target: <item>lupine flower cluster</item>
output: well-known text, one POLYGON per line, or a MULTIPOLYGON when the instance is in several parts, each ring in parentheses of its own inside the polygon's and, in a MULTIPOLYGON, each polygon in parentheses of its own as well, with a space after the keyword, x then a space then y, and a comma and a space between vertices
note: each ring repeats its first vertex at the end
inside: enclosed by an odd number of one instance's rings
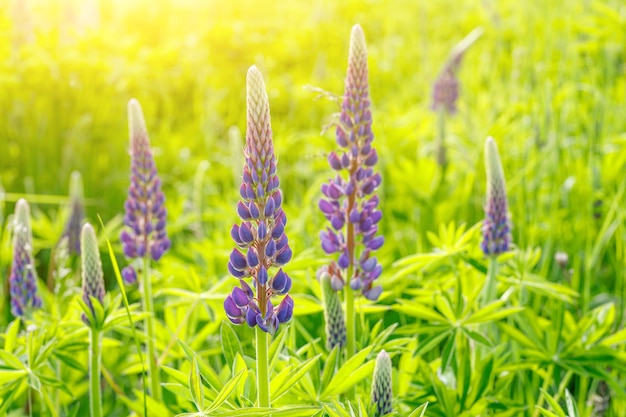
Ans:
MULTIPOLYGON (((155 261, 159 260, 170 247, 170 242, 166 230, 166 219, 165 196, 161 189, 161 181, 157 173, 156 166, 152 153, 142 110, 138 100, 131 99, 128 105, 131 165, 131 181, 125 206, 124 223, 127 227, 121 234, 121 239, 125 256, 130 259, 149 257, 155 261)), ((131 267, 125 267, 122 272, 124 279, 127 283, 134 283, 137 279, 136 271, 131 267)))
POLYGON ((382 350, 377 357, 374 372, 371 393, 371 401, 374 408, 374 416, 379 417, 383 416, 393 411, 392 404, 392 365, 390 357, 386 351, 382 350))
POLYGON ((511 238, 510 233, 510 223, 507 208, 507 200, 505 180, 504 174, 496 142, 492 137, 487 137, 485 144, 485 161, 487 181, 487 200, 485 208, 485 218, 482 229, 483 237, 481 248, 486 256, 496 256, 509 250, 511 238))
POLYGON ((70 214, 61 239, 67 238, 69 251, 70 254, 79 255, 81 247, 80 240, 82 223, 84 218, 83 193, 83 187, 82 176, 77 170, 71 173, 70 186, 70 214))
POLYGON ((41 307, 42 302, 37 290, 37 277, 32 250, 32 236, 30 216, 30 208, 26 200, 20 199, 16 205, 13 223, 13 255, 9 282, 11 301, 11 312, 16 317, 21 317, 26 315, 30 311, 41 307))
POLYGON ((274 333, 280 324, 290 320, 293 312, 293 299, 287 294, 292 285, 290 277, 281 269, 293 257, 284 229, 286 222, 286 217, 282 207, 282 199, 276 167, 276 159, 273 146, 269 103, 263 78, 259 70, 254 66, 249 69, 247 76, 247 125, 243 179, 240 189, 241 200, 236 209, 242 221, 231 228, 231 235, 237 246, 232 252, 228 264, 228 269, 232 275, 240 280, 240 287, 235 287, 225 300, 224 306, 228 318, 235 324, 247 323, 251 327, 257 326, 265 332, 274 333), (280 304, 274 308, 271 298, 277 295, 285 295, 280 304), (248 277, 252 277, 253 289, 244 281, 248 277), (273 267, 281 268, 271 277, 270 270, 273 267))
POLYGON ((346 327, 342 308, 338 293, 333 290, 332 281, 340 278, 340 271, 337 265, 333 262, 329 266, 321 268, 318 272, 318 278, 320 282, 324 304, 324 312, 327 340, 326 344, 328 349, 332 349, 336 346, 343 347, 346 343, 346 327))
MULTIPOLYGON (((382 214, 378 209, 379 197, 373 193, 381 183, 381 176, 373 168, 378 159, 377 151, 372 147, 373 135, 371 127, 372 121, 368 88, 367 51, 364 34, 360 26, 356 25, 352 29, 346 84, 340 120, 336 130, 336 141, 342 150, 329 153, 328 160, 333 170, 337 171, 337 176, 321 187, 324 197, 319 202, 319 208, 332 225, 321 233, 322 248, 328 254, 340 253, 337 264, 341 270, 346 271, 352 266, 354 270, 349 283, 352 289, 361 291, 364 297, 376 301, 382 292, 382 287, 372 285, 382 272, 382 267, 371 253, 381 247, 384 241, 383 236, 377 236, 378 228, 377 223, 381 220, 382 214), (358 238, 363 248, 358 256, 357 252, 358 238), (347 180, 339 174, 347 170, 347 180)), ((346 282, 340 277, 332 281, 334 290, 340 290, 346 282)))
POLYGON ((444 111, 451 115, 457 112, 457 100, 459 96, 459 82, 457 74, 466 51, 482 34, 482 29, 478 28, 471 32, 460 42, 455 46, 443 68, 439 74, 433 86, 431 109, 435 111, 444 111))
MULTIPOLYGON (((105 291, 103 273, 97 238, 93 227, 88 223, 83 226, 81 237, 82 295, 83 301, 88 305, 94 314, 94 309, 91 298, 92 297, 102 303, 105 295, 105 291)), ((89 320, 84 313, 81 319, 89 326, 90 324, 89 320)))
POLYGON ((459 94, 459 82, 457 76, 457 71, 463 56, 463 54, 459 54, 451 59, 442 70, 436 80, 433 86, 432 97, 432 104, 431 109, 435 111, 443 110, 450 114, 455 114, 457 110, 456 104, 459 94))

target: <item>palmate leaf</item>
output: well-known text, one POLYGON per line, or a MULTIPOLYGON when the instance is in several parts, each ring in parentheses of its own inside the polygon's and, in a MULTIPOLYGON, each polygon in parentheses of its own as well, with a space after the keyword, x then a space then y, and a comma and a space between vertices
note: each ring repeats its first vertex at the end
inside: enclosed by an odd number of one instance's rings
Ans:
POLYGON ((237 387, 240 381, 244 376, 244 371, 242 371, 232 377, 222 388, 213 402, 210 407, 203 411, 205 414, 209 414, 220 408, 227 400, 233 392, 237 387))
POLYGON ((17 344, 18 332, 19 332, 21 320, 17 318, 8 325, 6 330, 4 334, 2 335, 4 339, 4 350, 8 352, 13 352, 17 344))
POLYGON ((362 350, 349 359, 337 372, 327 387, 322 392, 320 396, 322 399, 345 392, 363 379, 370 375, 373 371, 375 360, 372 360, 364 364, 363 363, 372 350, 371 346, 362 350))
POLYGON ((254 407, 211 414, 211 416, 234 417, 265 417, 269 416, 274 417, 323 417, 323 408, 312 406, 288 406, 290 407, 276 408, 266 408, 254 407))
MULTIPOLYGON (((568 417, 554 397, 551 396, 548 392, 543 389, 541 389, 542 394, 543 394, 546 401, 550 406, 552 409, 553 415, 555 415, 559 417, 568 417)), ((543 411, 541 412, 545 412, 548 411, 541 408, 542 407, 537 407, 541 410, 545 410, 543 411)), ((569 416, 569 417, 573 417, 574 416, 569 416)))
POLYGON ((189 375, 189 390, 193 401, 198 411, 202 411, 204 408, 204 397, 202 383, 197 361, 195 358, 192 361, 191 367, 189 375))
POLYGON ((226 363, 232 366, 234 359, 237 354, 243 355, 243 350, 241 344, 237 335, 230 325, 223 321, 220 328, 220 332, 223 350, 224 355, 226 359, 226 363))
POLYGON ((182 349, 189 361, 193 361, 195 359, 197 362, 200 373, 208 385, 217 392, 218 388, 222 386, 222 384, 219 377, 211 367, 190 347, 184 342, 177 338, 177 343, 182 349))
POLYGON ((301 363, 291 364, 284 369, 277 375, 272 378, 270 385, 270 397, 274 400, 278 399, 289 391, 292 387, 296 386, 306 373, 315 365, 322 355, 320 354, 301 363))
POLYGON ((427 402, 426 402, 411 412, 408 417, 424 417, 429 403, 427 402))

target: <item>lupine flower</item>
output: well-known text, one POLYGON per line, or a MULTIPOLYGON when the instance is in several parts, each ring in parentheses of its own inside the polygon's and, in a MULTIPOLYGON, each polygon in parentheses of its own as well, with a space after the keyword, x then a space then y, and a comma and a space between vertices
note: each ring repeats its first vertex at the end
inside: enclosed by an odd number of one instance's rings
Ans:
POLYGON ((392 365, 390 357, 385 350, 382 350, 377 357, 375 365, 371 393, 371 401, 374 408, 374 416, 379 417, 392 412, 392 365))
POLYGON ((16 205, 13 223, 13 256, 9 281, 11 301, 11 308, 12 314, 16 317, 20 317, 26 315, 29 311, 41 307, 42 303, 37 291, 37 277, 32 250, 32 236, 29 206, 25 199, 20 199, 16 205))
MULTIPOLYGON (((141 107, 137 100, 131 99, 128 104, 129 129, 130 137, 131 173, 128 195, 125 205, 125 212, 124 223, 127 227, 121 234, 121 239, 125 256, 130 259, 150 257, 157 262, 170 247, 170 241, 167 236, 166 229, 166 218, 165 197, 161 189, 161 181, 157 174, 156 165, 153 158, 148 135, 141 107)), ((127 266, 122 275, 126 278, 136 275, 136 271, 129 271, 127 266)))
POLYGON ((482 29, 478 28, 472 31, 454 47, 448 59, 433 85, 431 109, 435 111, 443 110, 449 114, 454 114, 457 110, 456 102, 459 96, 459 88, 458 71, 465 53, 470 46, 482 35, 482 29))
MULTIPOLYGON (((356 24, 352 29, 345 91, 340 119, 336 132, 336 140, 341 149, 337 152, 331 152, 328 157, 329 165, 339 174, 321 187, 324 197, 319 202, 319 208, 332 225, 321 232, 321 246, 327 254, 339 253, 337 265, 343 272, 353 265, 354 275, 348 278, 352 289, 361 291, 364 297, 376 301, 382 292, 382 287, 373 285, 375 279, 379 277, 382 271, 382 267, 371 253, 380 248, 384 241, 383 236, 377 236, 378 225, 383 213, 377 209, 380 200, 374 193, 381 182, 381 176, 373 168, 378 159, 377 151, 372 147, 373 135, 371 128, 372 120, 368 88, 367 52, 364 34, 360 26, 356 24), (357 255, 357 246, 360 240, 362 247, 357 255), (342 177, 339 173, 347 171, 347 178, 342 177)), ((339 290, 345 282, 339 273, 332 287, 339 290)))
MULTIPOLYGON (((82 299, 90 308, 93 314, 94 308, 90 297, 97 299, 101 304, 104 300, 105 292, 103 273, 97 238, 93 227, 88 223, 82 228, 81 239, 81 252, 82 284, 82 299)), ((82 319, 88 325, 90 325, 88 318, 83 314, 82 319)))
POLYGON ((485 208, 485 218, 482 229, 483 237, 481 248, 486 255, 491 256, 496 256, 508 251, 511 239, 510 234, 510 225, 507 208, 507 203, 506 188, 504 174, 496 142, 492 137, 487 137, 485 144, 485 160, 487 183, 487 200, 485 208))
POLYGON ((456 104, 459 94, 459 82, 457 76, 457 71, 463 55, 461 54, 450 61, 442 70, 436 80, 433 86, 432 99, 432 104, 431 109, 435 111, 443 110, 450 114, 456 113, 457 109, 456 104))
POLYGON ((83 183, 81 174, 77 170, 71 173, 70 186, 70 214, 61 238, 67 237, 68 241, 69 253, 71 254, 80 255, 80 241, 81 229, 84 216, 83 195, 83 183))
POLYGON ((276 168, 276 159, 273 146, 269 103, 263 78, 256 66, 252 66, 247 73, 247 125, 243 179, 240 189, 241 200, 236 209, 242 221, 231 228, 231 235, 237 246, 231 253, 228 269, 232 275, 240 280, 240 287, 235 287, 226 299, 224 305, 227 316, 235 324, 247 323, 250 327, 259 326, 264 332, 274 333, 280 324, 290 320, 293 312, 293 301, 287 294, 291 287, 291 279, 281 268, 293 257, 284 229, 286 222, 286 217, 282 207, 282 199, 276 168), (270 299, 277 295, 286 295, 276 308, 270 299), (252 276, 253 290, 244 279, 252 276), (273 276, 269 273, 272 267, 280 268, 273 276))
POLYGON ((324 312, 327 340, 326 344, 328 349, 332 349, 336 346, 343 347, 346 342, 346 327, 341 302, 337 293, 332 286, 332 282, 337 279, 336 273, 340 273, 337 266, 334 262, 327 266, 322 267, 318 272, 318 276, 321 286, 324 305, 324 312))

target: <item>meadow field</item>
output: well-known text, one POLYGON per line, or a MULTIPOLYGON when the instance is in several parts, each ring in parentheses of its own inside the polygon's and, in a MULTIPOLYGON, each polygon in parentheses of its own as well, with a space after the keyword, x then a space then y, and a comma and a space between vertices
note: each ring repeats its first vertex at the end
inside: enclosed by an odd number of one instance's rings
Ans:
POLYGON ((313 417, 416 416, 626 417, 626 6, 622 1, 406 0, 153 0, 5 0, 0 2, 0 267, 0 416, 236 416, 313 417), (328 211, 336 199, 352 207, 354 195, 363 202, 360 220, 337 205, 348 243, 336 250, 325 247, 334 217, 328 211), (354 194, 336 176, 361 164, 371 188, 354 194), (485 250, 490 221, 501 218, 506 229, 503 248, 485 250), (348 143, 344 154, 353 164, 332 161, 342 146, 339 132, 354 133, 367 162, 348 143), (146 201, 160 220, 149 230, 131 223, 145 208, 134 201, 146 201), (492 201, 500 159, 506 183, 503 208, 492 201), (452 109, 441 104, 436 85, 444 78, 453 85, 452 109), (366 65, 370 99, 349 110, 367 85, 353 65, 366 65), (260 126, 265 115, 265 86, 271 114, 273 146, 260 126), (248 281, 257 295, 244 308, 236 297, 248 291, 234 276, 248 281), (276 318, 267 317, 265 291, 274 302, 276 318), (268 273, 254 256, 267 257, 270 281, 256 275, 268 273), (151 235, 148 248, 135 245, 140 234, 151 235), (246 312, 254 306, 262 312, 251 323, 246 312), (82 248, 69 234, 82 228, 82 248), (342 197, 327 195, 334 180, 342 197), (368 240, 371 227, 385 242, 368 240), (290 284, 278 285, 282 267, 290 284), (243 308, 240 325, 230 312, 243 308), (16 308, 16 300, 27 300, 28 308, 16 308), (249 242, 241 229, 252 224, 249 242), (350 234, 366 236, 356 244, 350 234))

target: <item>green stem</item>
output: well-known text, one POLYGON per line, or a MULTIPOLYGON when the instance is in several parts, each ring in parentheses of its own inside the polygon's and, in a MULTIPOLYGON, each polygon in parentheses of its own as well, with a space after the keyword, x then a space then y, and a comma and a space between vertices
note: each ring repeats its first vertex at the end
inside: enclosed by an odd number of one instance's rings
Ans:
POLYGON ((438 127, 437 150, 436 148, 437 156, 437 162, 441 168, 441 172, 440 185, 444 182, 445 174, 447 169, 448 163, 447 159, 445 142, 446 130, 446 113, 444 109, 440 109, 438 115, 438 127))
POLYGON ((149 260, 146 256, 144 259, 144 268, 142 300, 144 310, 148 315, 144 322, 147 341, 148 357, 148 372, 150 380, 152 397, 157 401, 161 401, 161 392, 159 370, 157 364, 157 358, 155 346, 155 316, 152 291, 152 285, 149 272, 149 260))
MULTIPOLYGON (((352 278, 354 268, 351 262, 348 268, 346 276, 346 285, 344 286, 346 307, 346 360, 348 360, 356 354, 356 318, 354 302, 354 291, 350 286, 350 282, 352 278)), ((347 393, 348 399, 354 399, 355 389, 351 388, 347 393)))
POLYGON ((496 299, 497 295, 497 282, 498 264, 496 256, 489 256, 489 263, 488 272, 485 285, 483 292, 483 298, 482 307, 492 302, 496 299))
POLYGON ((256 350, 257 372, 257 379, 258 401, 260 407, 270 407, 269 377, 268 364, 268 351, 269 335, 257 326, 255 327, 256 334, 256 350))
POLYGON ((532 417, 539 417, 540 413, 539 407, 542 407, 545 400, 544 392, 547 392, 550 382, 552 378, 552 374, 554 369, 554 365, 550 364, 548 368, 542 385, 542 389, 539 396, 538 401, 535 407, 535 410, 532 417))
POLYGON ((90 405, 91 417, 103 417, 102 406, 102 400, 100 380, 101 376, 101 334, 99 330, 91 328, 90 331, 90 348, 89 352, 90 356, 90 405))

